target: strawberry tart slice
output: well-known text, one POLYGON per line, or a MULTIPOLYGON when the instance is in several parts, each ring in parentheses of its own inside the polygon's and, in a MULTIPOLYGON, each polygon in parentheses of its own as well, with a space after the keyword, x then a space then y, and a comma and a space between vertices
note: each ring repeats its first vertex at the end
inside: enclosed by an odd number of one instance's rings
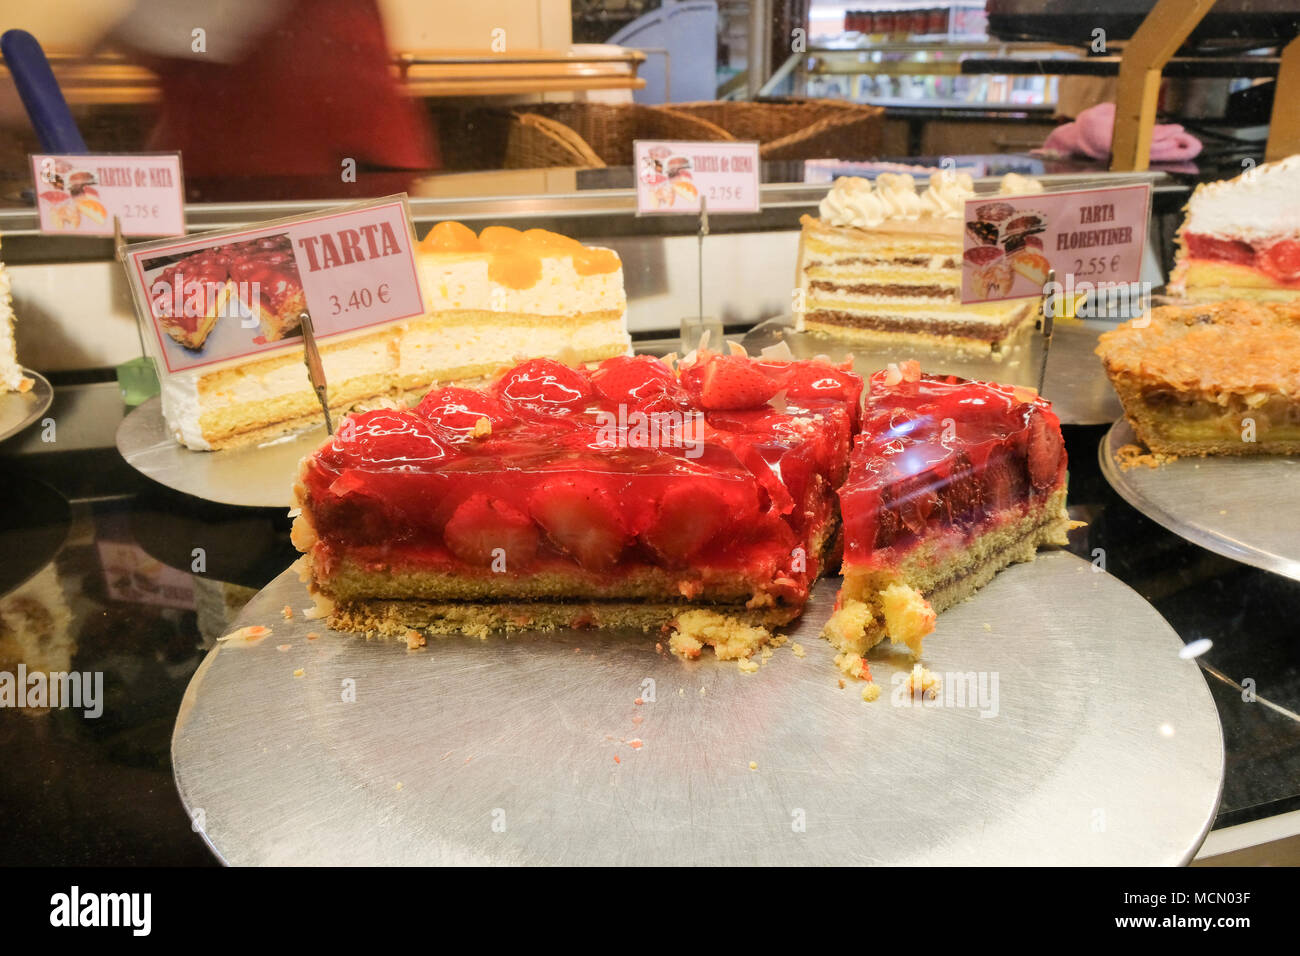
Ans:
POLYGON ((301 573, 335 628, 393 635, 582 626, 657 628, 692 610, 724 615, 732 631, 713 629, 720 657, 728 636, 788 622, 800 613, 837 531, 835 490, 847 475, 850 442, 858 424, 862 381, 844 366, 701 352, 672 366, 649 356, 610 358, 591 370, 537 358, 511 368, 483 390, 436 387, 411 411, 373 411, 349 416, 330 440, 303 461, 296 492, 300 508, 293 532, 301 573))
POLYGON ((933 628, 936 613, 971 595, 1011 562, 1033 560, 1040 544, 1065 544, 1069 521, 1066 511, 1067 459, 1059 422, 1049 403, 1029 389, 922 374, 914 360, 876 373, 870 378, 861 431, 855 443, 848 477, 839 493, 844 533, 843 584, 837 610, 823 632, 851 665, 887 636, 919 655, 922 638, 933 628))

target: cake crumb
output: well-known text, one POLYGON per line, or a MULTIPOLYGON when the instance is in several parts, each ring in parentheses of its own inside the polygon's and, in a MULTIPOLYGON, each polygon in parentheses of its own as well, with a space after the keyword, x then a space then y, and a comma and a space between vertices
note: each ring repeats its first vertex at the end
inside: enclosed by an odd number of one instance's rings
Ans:
POLYGON ((273 633, 269 627, 258 625, 250 625, 238 629, 228 634, 218 638, 218 642, 253 642, 263 639, 273 633))
POLYGON ((872 609, 864 602, 848 599, 834 612, 822 629, 822 636, 838 649, 844 652, 860 656, 884 638, 884 633, 877 625, 872 609))
POLYGON ((490 420, 486 417, 480 417, 476 421, 471 433, 471 438, 483 438, 491 435, 492 429, 490 420))
POLYGON ((291 644, 281 644, 277 646, 277 650, 281 652, 286 652, 291 649, 291 644))
POLYGON ((847 653, 839 653, 834 660, 836 666, 848 676, 859 680, 872 681, 872 676, 869 664, 865 658, 858 655, 847 653))
POLYGON ((318 640, 320 636, 318 632, 309 632, 306 636, 306 640, 311 641, 318 640))
POLYGON ((904 583, 894 583, 881 591, 880 595, 885 621, 885 630, 893 644, 905 644, 914 656, 920 656, 923 638, 934 630, 936 614, 921 592, 904 583))
POLYGON ((941 679, 920 663, 915 663, 907 682, 907 692, 911 697, 923 697, 933 700, 942 685, 941 679))
POLYGON ((637 750, 641 749, 643 746, 643 741, 638 738, 634 738, 628 741, 627 740, 628 745, 637 750))
POLYGON ((284 619, 288 620, 293 618, 294 614, 293 609, 290 605, 286 604, 282 610, 282 614, 284 619))
POLYGON ((621 764, 621 759, 619 755, 615 754, 614 757, 614 762, 620 764, 621 764))
POLYGON ((1155 453, 1144 452, 1142 448, 1135 444, 1125 444, 1119 448, 1115 454, 1116 461, 1122 471, 1127 471, 1135 467, 1141 466, 1153 469, 1169 462, 1177 460, 1178 456, 1173 454, 1155 453))
POLYGON ((403 789, 403 783, 399 781, 395 785, 394 790, 399 791, 403 789))
POLYGON ((426 645, 426 637, 414 629, 406 631, 407 650, 415 650, 426 645))
POLYGON ((796 642, 791 645, 791 650, 794 656, 798 658, 805 658, 805 651, 802 645, 796 642))
POLYGON ((750 761, 749 766, 750 771, 755 771, 758 769, 758 765, 756 761, 750 761))
POLYGON ((749 674, 757 672, 760 668, 760 664, 752 659, 742 658, 737 661, 738 667, 741 673, 749 674))
POLYGON ((634 704, 638 706, 642 706, 645 702, 643 698, 639 697, 634 700, 634 704))
POLYGON ((992 628, 990 623, 986 622, 982 626, 985 631, 991 632, 992 628))
POLYGON ((656 642, 655 649, 657 653, 662 654, 663 652, 663 646, 661 642, 656 642))
POLYGON ((301 677, 305 674, 304 669, 301 668, 294 670, 293 675, 296 678, 301 677))
POLYGON ((732 660, 749 657, 772 638, 767 628, 747 625, 734 618, 711 611, 699 609, 684 612, 675 619, 669 642, 670 649, 681 658, 697 659, 705 645, 712 646, 718 660, 732 660))
POLYGON ((878 699, 881 694, 881 687, 877 684, 873 682, 866 684, 863 688, 861 695, 861 699, 865 702, 872 702, 878 699))
POLYGON ((844 689, 846 685, 844 679, 840 678, 838 681, 838 686, 840 689, 844 689))

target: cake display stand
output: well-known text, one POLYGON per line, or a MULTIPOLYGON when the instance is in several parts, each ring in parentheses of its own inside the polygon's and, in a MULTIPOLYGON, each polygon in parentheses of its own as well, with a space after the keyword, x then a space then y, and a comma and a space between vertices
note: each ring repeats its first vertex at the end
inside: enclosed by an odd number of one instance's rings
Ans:
MULTIPOLYGON (((1001 359, 917 346, 892 346, 815 333, 795 331, 793 316, 787 315, 762 322, 743 337, 741 344, 752 354, 784 341, 796 358, 807 359, 823 353, 837 362, 852 354, 855 372, 865 377, 893 362, 916 358, 926 373, 1038 388, 1044 337, 1033 331, 1025 332, 1001 359)), ((1115 327, 1115 323, 1095 320, 1057 320, 1049 353, 1043 395, 1050 400, 1062 424, 1091 425, 1111 423, 1123 410, 1094 351, 1100 334, 1115 327)))
POLYGON ((0 392, 0 442, 21 432, 39 420, 49 408, 53 399, 53 390, 48 380, 38 373, 28 369, 22 369, 23 375, 33 379, 33 385, 27 392, 0 392))
POLYGON ((291 506, 292 488, 300 460, 317 449, 327 436, 324 424, 260 445, 217 451, 193 451, 179 444, 172 436, 163 419, 160 398, 154 397, 132 410, 122 421, 116 434, 116 445, 126 462, 146 476, 168 488, 217 503, 247 507, 286 508, 291 506))
POLYGON ((401 640, 367 640, 303 618, 308 593, 291 569, 254 597, 232 628, 264 624, 273 633, 258 640, 224 639, 210 651, 188 686, 173 733, 172 757, 179 794, 208 846, 229 864, 1042 864, 1180 864, 1189 861, 1207 833, 1218 804, 1225 754, 1216 710, 1196 662, 1179 658, 1182 642, 1161 616, 1123 583, 1066 551, 1054 551, 1006 570, 971 599, 942 614, 923 660, 945 683, 933 701, 917 701, 904 693, 910 659, 887 653, 871 663, 882 696, 866 703, 859 682, 842 678, 818 632, 831 612, 838 581, 823 580, 786 643, 750 674, 710 654, 688 664, 669 654, 663 636, 594 630, 435 638, 413 651, 401 640))
POLYGON ((1100 468, 1113 489, 1133 507, 1168 530, 1203 548, 1247 564, 1300 581, 1300 456, 1234 456, 1182 457, 1150 469, 1140 464, 1126 469, 1119 466, 1117 454, 1124 445, 1141 445, 1127 420, 1120 418, 1104 436, 1099 447, 1100 468))

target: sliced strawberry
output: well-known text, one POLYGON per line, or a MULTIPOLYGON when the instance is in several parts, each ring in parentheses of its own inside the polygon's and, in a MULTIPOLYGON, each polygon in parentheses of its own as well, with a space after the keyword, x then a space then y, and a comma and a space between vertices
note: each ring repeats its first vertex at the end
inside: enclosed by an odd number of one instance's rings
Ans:
POLYGON ((960 452, 954 460, 947 480, 940 492, 940 499, 945 518, 949 524, 977 513, 981 502, 981 489, 968 456, 960 452))
POLYGON ((602 362, 591 374, 591 381, 596 391, 608 406, 623 405, 646 413, 686 408, 688 398, 672 371, 658 359, 650 356, 618 356, 602 362))
POLYGON ((387 410, 379 410, 350 416, 344 419, 335 433, 331 451, 344 463, 353 467, 362 466, 377 470, 402 470, 447 458, 453 454, 452 445, 447 436, 429 422, 414 414, 387 410))
POLYGON ((506 571, 526 566, 535 558, 540 539, 538 530, 529 516, 507 502, 481 494, 474 494, 459 505, 444 527, 444 539, 449 549, 463 562, 475 568, 491 568, 498 557, 504 557, 506 571))
POLYGON ((527 361, 511 369, 495 385, 496 395, 512 407, 548 416, 563 417, 582 409, 592 400, 593 391, 586 371, 572 368, 552 359, 541 358, 527 361))
POLYGON ((791 399, 808 399, 823 398, 855 402, 860 395, 863 387, 862 379, 853 372, 808 362, 766 365, 769 372, 791 399))
POLYGON ((488 394, 470 389, 448 386, 431 390, 416 407, 416 413, 444 428, 455 437, 463 440, 478 433, 481 428, 479 422, 485 418, 493 431, 497 431, 516 421, 516 417, 500 402, 488 394))
POLYGON ((1259 254, 1260 266, 1271 275, 1279 280, 1289 282, 1300 280, 1300 241, 1293 239, 1284 239, 1273 244, 1259 254))
POLYGON ((540 486, 531 496, 530 509, 537 522, 544 528, 552 542, 569 554, 587 570, 607 570, 615 565, 629 541, 617 502, 603 488, 570 478, 557 478, 540 486))
POLYGON ((1213 260, 1248 265, 1255 260, 1255 251, 1249 243, 1239 240, 1222 239, 1206 235, 1189 234, 1185 237, 1188 253, 1192 258, 1213 260))
POLYGON ((1064 462, 1064 444, 1059 427, 1042 409, 1035 407, 1030 412, 1028 423, 1028 437, 1027 460, 1029 477, 1035 489, 1042 491, 1052 487, 1056 482, 1064 462))
POLYGON ((895 491, 895 507, 902 524, 919 537, 925 532, 929 518, 938 505, 938 495, 928 475, 923 474, 916 477, 900 481, 895 491))
POLYGON ((767 375, 757 363, 747 358, 734 355, 710 355, 707 362, 692 367, 689 382, 685 376, 683 380, 689 389, 694 384, 700 406, 708 410, 733 410, 760 407, 769 401, 780 389, 780 385, 767 375))
POLYGON ((670 488, 659 501, 654 519, 640 537, 658 555, 670 564, 682 564, 690 561, 731 522, 728 506, 717 492, 710 488, 679 484, 670 488))

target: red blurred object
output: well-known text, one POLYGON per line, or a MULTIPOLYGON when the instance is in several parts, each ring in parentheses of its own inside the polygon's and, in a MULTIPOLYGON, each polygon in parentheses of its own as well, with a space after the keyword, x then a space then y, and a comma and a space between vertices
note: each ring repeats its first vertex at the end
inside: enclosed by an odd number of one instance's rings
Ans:
POLYGON ((148 148, 181 151, 187 178, 238 176, 340 176, 344 159, 355 159, 358 168, 433 169, 441 165, 430 125, 402 91, 391 71, 391 60, 376 0, 296 0, 276 25, 254 41, 240 62, 229 64, 192 59, 152 59, 146 64, 159 75, 162 96, 159 119, 148 148))

